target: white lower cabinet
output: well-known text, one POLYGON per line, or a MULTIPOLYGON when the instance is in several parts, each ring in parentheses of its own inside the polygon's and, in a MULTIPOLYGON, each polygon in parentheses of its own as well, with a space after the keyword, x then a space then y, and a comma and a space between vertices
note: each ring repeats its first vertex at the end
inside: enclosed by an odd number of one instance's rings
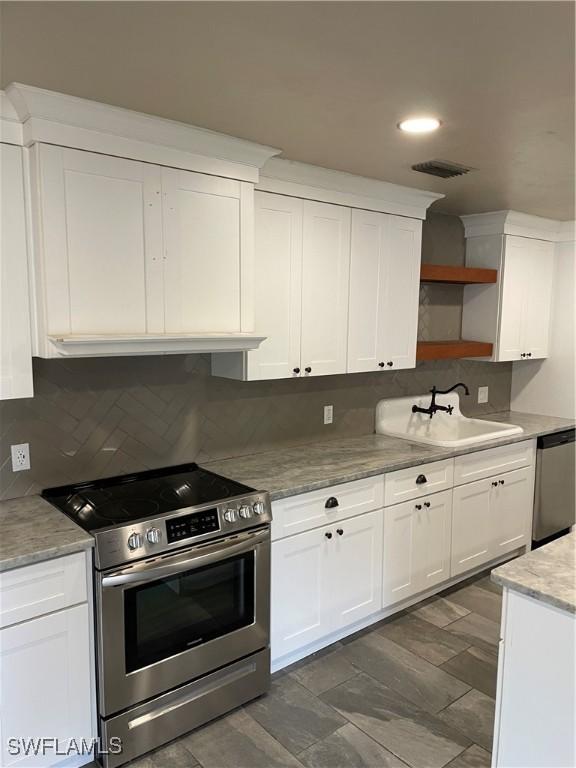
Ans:
POLYGON ((513 446, 499 447, 342 484, 279 500, 273 503, 271 638, 273 668, 277 669, 354 631, 418 600, 418 595, 431 594, 457 579, 530 544, 534 480, 534 441, 523 441, 513 446))
POLYGON ((453 494, 451 575, 461 574, 489 560, 490 555, 492 528, 492 517, 490 512, 492 489, 492 479, 484 479, 454 489, 453 494))
POLYGON ((68 764, 80 765, 91 762, 91 754, 78 755, 83 738, 89 744, 95 736, 95 690, 92 616, 86 595, 90 594, 85 553, 78 553, 0 573, 0 603, 8 609, 3 612, 0 633, 0 763, 4 768, 11 766, 52 766, 66 760, 68 764), (45 743, 43 751, 40 743, 41 739, 56 740, 45 743))
POLYGON ((382 510, 377 510, 356 517, 273 542, 272 547, 271 643, 273 659, 278 659, 377 612, 381 608, 382 510))
POLYGON ((450 575, 450 534, 452 499, 452 491, 446 491, 389 507, 384 510, 383 585, 383 606, 388 606, 408 598, 448 579, 450 575))
POLYGON ((329 529, 316 529, 272 543, 271 606, 271 645, 273 658, 281 657, 313 642, 328 633, 328 617, 325 592, 327 580, 325 573, 328 564, 326 552, 329 543, 324 534, 329 529))
POLYGON ((451 575, 458 575, 528 544, 530 535, 533 500, 534 468, 528 467, 454 488, 452 523, 452 554, 451 575))
POLYGON ((344 521, 336 527, 336 535, 328 543, 333 545, 330 553, 331 567, 328 572, 329 582, 327 586, 330 594, 329 604, 333 613, 333 629, 337 630, 353 624, 380 610, 382 599, 382 510, 373 512, 344 521))
POLYGON ((63 760, 62 756, 50 755, 32 757, 21 750, 15 755, 17 740, 47 737, 59 739, 61 751, 66 749, 72 737, 80 744, 82 738, 89 740, 92 735, 92 713, 90 695, 91 667, 89 649, 89 629, 88 604, 83 604, 0 630, 1 696, 6 705, 2 707, 2 730, 1 763, 4 767, 21 765, 32 766, 48 766, 63 760))

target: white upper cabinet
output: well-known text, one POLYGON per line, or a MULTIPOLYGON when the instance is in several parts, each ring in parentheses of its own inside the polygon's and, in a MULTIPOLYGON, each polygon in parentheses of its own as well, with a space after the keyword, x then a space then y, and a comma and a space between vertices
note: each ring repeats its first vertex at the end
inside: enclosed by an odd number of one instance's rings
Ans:
POLYGON ((0 174, 1 180, 0 195, 0 399, 33 397, 30 317, 26 225, 22 150, 19 146, 0 144, 0 174))
POLYGON ((185 171, 162 169, 163 218, 165 235, 164 272, 165 331, 177 333, 204 332, 239 332, 253 328, 252 305, 241 301, 241 295, 246 300, 248 291, 252 296, 253 264, 252 226, 253 216, 253 186, 248 183, 185 171))
POLYGON ((38 199, 40 226, 37 268, 40 309, 48 336, 63 336, 81 334, 140 334, 163 331, 162 275, 163 271, 161 178, 160 169, 148 164, 52 146, 42 145, 36 150, 39 194, 38 199))
POLYGON ((523 320, 523 351, 530 358, 547 358, 549 345, 551 312, 553 296, 553 289, 555 266, 554 243, 535 240, 530 243, 528 259, 529 264, 525 266, 525 285, 524 290, 525 312, 523 320))
MULTIPOLYGON (((59 339, 86 337, 141 339, 157 335, 234 334, 252 331, 253 267, 253 184, 186 171, 179 171, 121 158, 39 144, 34 148, 35 194, 38 241, 36 257, 40 356, 59 355, 59 339)), ((139 351, 133 348, 125 352, 134 354, 139 351)))
POLYGON ((304 374, 320 375, 342 373, 346 372, 346 361, 350 248, 350 208, 305 200, 304 205, 303 233, 301 366, 304 374))
POLYGON ((501 312, 499 328, 498 360, 513 360, 529 358, 545 358, 548 353, 548 348, 554 267, 554 243, 513 236, 505 236, 504 243, 501 312))
POLYGON ((246 380, 323 375, 415 367, 420 272, 422 220, 430 203, 442 196, 291 161, 272 159, 266 163, 256 188, 255 329, 267 339, 256 352, 212 356, 213 375, 246 380))
POLYGON ((300 366, 301 315, 302 287, 302 250, 303 200, 279 195, 255 192, 255 242, 256 264, 255 294, 257 298, 255 306, 255 328, 267 337, 258 349, 248 354, 248 379, 274 379, 295 376, 300 366))
POLYGON ((407 218, 369 211, 352 210, 352 219, 348 352, 348 372, 355 372, 397 368, 415 367, 421 250, 421 221, 407 218))
POLYGON ((30 153, 30 191, 33 232, 33 354, 44 357, 231 351, 255 349, 262 339, 254 334, 254 187, 263 163, 279 150, 197 127, 15 83, 0 93, 0 118, 7 141, 26 144, 30 153))
POLYGON ((384 322, 387 329, 383 356, 387 362, 393 362, 393 368, 415 368, 419 299, 421 250, 421 237, 422 221, 398 216, 390 216, 390 256, 387 280, 386 300, 384 306, 384 322))
POLYGON ((531 217, 523 217, 518 225, 510 213, 506 220, 496 218, 500 214, 491 214, 463 217, 466 226, 467 242, 466 266, 492 268, 498 271, 497 284, 465 286, 462 325, 462 337, 473 340, 490 341, 494 344, 493 361, 509 361, 547 357, 548 350, 554 274, 555 267, 553 234, 548 225, 558 223, 531 217), (547 223, 545 228, 539 221, 547 223), (550 240, 540 239, 548 236, 550 240))
POLYGON ((249 379, 266 379, 346 373, 346 363, 350 238, 350 208, 257 191, 255 200, 256 280, 255 323, 256 331, 267 338, 258 350, 242 355, 218 355, 213 357, 212 370, 215 375, 249 379))

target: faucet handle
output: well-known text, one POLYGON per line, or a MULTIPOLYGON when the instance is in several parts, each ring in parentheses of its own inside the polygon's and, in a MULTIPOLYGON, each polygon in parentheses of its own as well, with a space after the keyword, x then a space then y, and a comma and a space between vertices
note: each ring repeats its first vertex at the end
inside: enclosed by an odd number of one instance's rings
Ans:
POLYGON ((448 415, 452 415, 454 408, 455 407, 451 405, 447 407, 447 411, 448 415))

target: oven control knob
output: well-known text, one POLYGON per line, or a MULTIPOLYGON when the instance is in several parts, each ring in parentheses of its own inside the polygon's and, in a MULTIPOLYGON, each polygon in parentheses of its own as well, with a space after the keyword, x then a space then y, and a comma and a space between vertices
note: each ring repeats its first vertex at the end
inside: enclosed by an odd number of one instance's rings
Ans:
POLYGON ((232 523, 236 521, 237 519, 237 514, 235 510, 233 509, 227 509, 224 514, 224 518, 228 523, 232 523))
POLYGON ((146 531, 146 538, 148 542, 152 544, 156 544, 160 542, 161 534, 160 529, 156 528, 151 528, 146 531))
POLYGON ((135 550, 141 547, 143 543, 143 538, 141 534, 137 533, 132 533, 128 539, 128 546, 130 550, 135 550))
POLYGON ((242 505, 240 508, 239 512, 240 516, 244 519, 247 519, 251 517, 253 513, 251 507, 247 505, 242 505))
POLYGON ((265 506, 263 502, 261 501, 256 501, 253 506, 253 510, 256 515, 262 515, 265 511, 265 506))

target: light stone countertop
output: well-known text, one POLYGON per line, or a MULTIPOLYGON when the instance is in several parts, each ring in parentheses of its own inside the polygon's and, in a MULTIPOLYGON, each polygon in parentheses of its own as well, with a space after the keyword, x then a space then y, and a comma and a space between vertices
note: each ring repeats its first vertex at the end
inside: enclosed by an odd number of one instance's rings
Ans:
MULTIPOLYGON (((562 419, 509 412, 487 415, 488 419, 522 426, 525 433, 506 439, 496 440, 459 450, 440 448, 377 434, 314 443, 252 455, 203 463, 206 468, 259 490, 268 490, 273 500, 387 472, 527 439, 572 427, 574 422, 562 419)), ((62 513, 39 496, 35 495, 0 502, 0 572, 13 568, 90 548, 94 545, 94 539, 62 513)))
POLYGON ((492 580, 505 587, 529 596, 537 601, 551 605, 576 614, 576 532, 566 535, 527 554, 513 560, 493 570, 491 574, 492 580))
POLYGON ((94 545, 94 538, 73 522, 61 512, 37 494, 0 502, 0 572, 18 567, 88 549, 94 545))
POLYGON ((487 415, 486 419, 523 427, 524 433, 506 438, 502 438, 458 449, 451 449, 432 446, 383 435, 374 434, 307 444, 278 450, 202 463, 205 468, 258 490, 269 491, 272 500, 283 498, 345 482, 351 481, 481 450, 534 438, 538 436, 574 427, 574 421, 552 417, 506 411, 487 415))

